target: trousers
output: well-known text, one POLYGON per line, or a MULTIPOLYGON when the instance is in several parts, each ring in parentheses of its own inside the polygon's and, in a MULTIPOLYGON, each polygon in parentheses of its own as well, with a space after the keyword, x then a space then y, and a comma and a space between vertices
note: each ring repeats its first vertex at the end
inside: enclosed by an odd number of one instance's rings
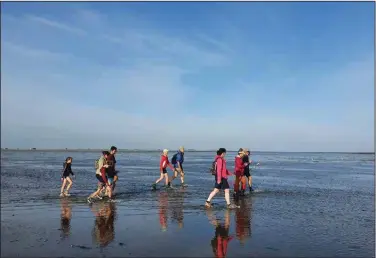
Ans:
POLYGON ((234 191, 237 192, 239 191, 239 185, 241 185, 241 190, 245 190, 246 189, 246 185, 247 181, 245 176, 243 175, 239 176, 236 176, 235 182, 234 185, 234 191))

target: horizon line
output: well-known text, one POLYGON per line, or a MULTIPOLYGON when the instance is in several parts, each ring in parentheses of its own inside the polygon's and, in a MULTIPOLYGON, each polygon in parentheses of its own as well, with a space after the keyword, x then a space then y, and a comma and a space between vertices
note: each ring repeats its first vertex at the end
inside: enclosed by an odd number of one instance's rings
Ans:
MULTIPOLYGON (((88 151, 92 152, 106 150, 101 148, 1 148, 1 151, 60 151, 58 152, 65 151, 88 151)), ((375 154, 375 151, 277 151, 259 150, 255 150, 251 153, 259 152, 276 153, 336 153, 357 154, 375 154)), ((119 151, 132 152, 154 152, 161 151, 164 149, 124 149, 118 148, 119 151)), ((185 151, 196 152, 215 152, 215 149, 185 149, 185 151)), ((229 152, 237 152, 237 150, 226 150, 229 152)), ((169 149, 170 151, 173 149, 169 149)))

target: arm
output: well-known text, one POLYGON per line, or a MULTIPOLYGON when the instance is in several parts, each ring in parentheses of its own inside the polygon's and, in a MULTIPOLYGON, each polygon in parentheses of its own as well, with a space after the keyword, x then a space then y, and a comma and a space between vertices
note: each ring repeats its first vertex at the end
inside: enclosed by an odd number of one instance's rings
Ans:
POLYGON ((100 170, 102 178, 107 186, 107 184, 108 184, 106 176, 105 166, 104 168, 103 166, 100 170))
POLYGON ((167 164, 172 171, 173 172, 174 172, 174 168, 168 160, 167 159, 167 164))
POLYGON ((181 170, 181 166, 180 161, 181 163, 182 158, 180 153, 178 153, 176 158, 177 164, 179 169, 181 170))

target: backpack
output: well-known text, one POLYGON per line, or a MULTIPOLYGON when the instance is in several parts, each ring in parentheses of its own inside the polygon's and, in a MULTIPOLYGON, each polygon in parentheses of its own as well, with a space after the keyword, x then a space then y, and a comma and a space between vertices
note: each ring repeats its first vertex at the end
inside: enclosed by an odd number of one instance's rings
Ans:
POLYGON ((213 176, 215 176, 217 172, 216 169, 217 171, 217 160, 220 158, 216 158, 212 163, 212 165, 209 171, 210 171, 213 176))
POLYGON ((212 165, 209 171, 210 171, 213 176, 215 176, 216 175, 217 159, 216 160, 212 162, 212 165))
POLYGON ((95 169, 98 169, 99 167, 99 159, 96 159, 95 162, 95 169))
POLYGON ((171 164, 176 165, 177 163, 177 157, 178 153, 175 153, 172 158, 171 160, 171 164))

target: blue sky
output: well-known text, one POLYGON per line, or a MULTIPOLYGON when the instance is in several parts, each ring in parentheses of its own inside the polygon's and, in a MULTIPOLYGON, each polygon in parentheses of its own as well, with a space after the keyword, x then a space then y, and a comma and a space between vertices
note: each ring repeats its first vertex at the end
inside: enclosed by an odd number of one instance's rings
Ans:
POLYGON ((203 149, 248 147, 253 150, 288 151, 374 151, 374 3, 336 2, 314 2, 304 3, 284 2, 202 3, 198 2, 152 3, 123 2, 103 3, 88 2, 12 3, 2 3, 2 18, 1 42, 2 60, 1 111, 2 147, 36 148, 100 148, 115 144, 121 148, 176 148, 182 144, 189 148, 203 149))

